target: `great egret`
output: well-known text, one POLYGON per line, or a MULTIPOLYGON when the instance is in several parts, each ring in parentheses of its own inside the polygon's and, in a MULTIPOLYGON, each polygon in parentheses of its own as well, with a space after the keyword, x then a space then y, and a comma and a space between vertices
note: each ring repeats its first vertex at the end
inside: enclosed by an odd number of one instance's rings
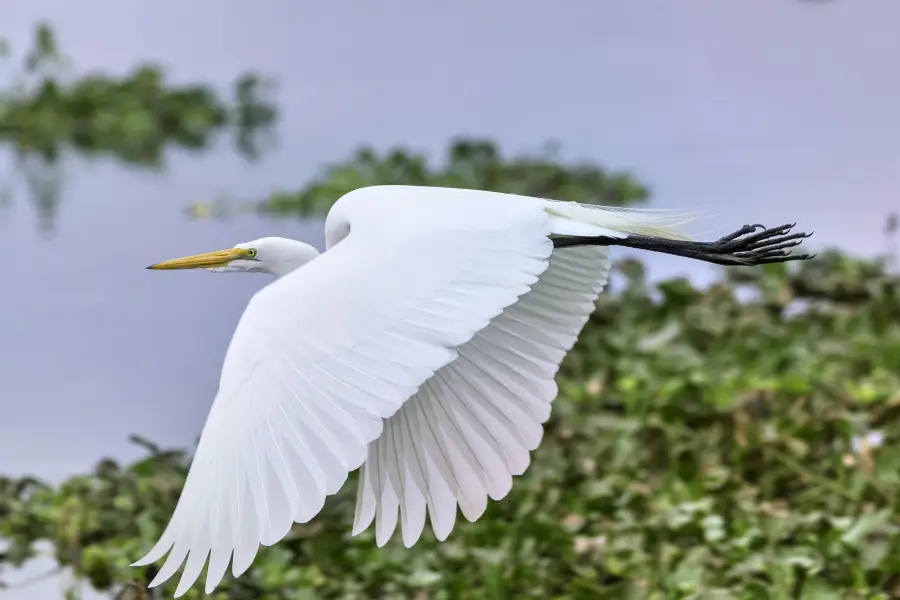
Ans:
POLYGON ((356 190, 340 198, 326 217, 324 254, 301 242, 280 238, 263 238, 220 251, 161 262, 147 268, 269 273, 278 278, 255 294, 240 320, 225 356, 220 382, 179 502, 160 540, 135 566, 149 564, 170 553, 150 586, 166 581, 186 562, 175 597, 190 589, 209 557, 206 593, 218 586, 231 560, 235 577, 250 567, 260 544, 271 545, 284 538, 293 524, 310 521, 355 469, 362 467, 352 534, 358 534, 375 522, 376 545, 386 544, 400 522, 403 544, 413 546, 424 530, 427 512, 436 538, 444 541, 454 526, 457 506, 470 522, 485 511, 488 497, 498 501, 510 492, 513 476, 522 474, 539 443, 557 391, 554 376, 587 320, 610 271, 608 248, 615 245, 657 251, 723 265, 753 265, 811 258, 787 251, 808 235, 783 227, 747 226, 715 242, 695 242, 680 233, 690 214, 669 211, 610 208, 481 191, 409 186, 376 186, 356 190))

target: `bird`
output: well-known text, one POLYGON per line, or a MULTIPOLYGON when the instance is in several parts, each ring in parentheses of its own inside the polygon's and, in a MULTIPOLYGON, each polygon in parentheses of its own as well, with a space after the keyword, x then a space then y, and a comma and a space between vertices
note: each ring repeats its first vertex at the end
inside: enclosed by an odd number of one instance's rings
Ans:
POLYGON ((610 274, 610 248, 614 246, 664 253, 720 265, 749 266, 813 258, 790 250, 812 234, 791 232, 795 223, 772 228, 751 224, 713 242, 697 242, 683 231, 697 216, 689 211, 608 207, 479 190, 384 184, 356 189, 338 198, 324 220, 325 252, 298 241, 270 236, 217 251, 164 261, 146 267, 152 271, 202 269, 213 272, 264 273, 275 278, 254 294, 240 318, 225 355, 218 387, 175 510, 157 543, 133 567, 149 565, 167 556, 150 587, 166 582, 184 565, 175 597, 191 589, 208 561, 205 592, 212 593, 229 568, 237 578, 250 567, 261 545, 270 546, 284 539, 294 524, 310 522, 357 468, 359 472, 352 536, 374 527, 376 546, 384 546, 398 530, 407 549, 421 539, 428 517, 434 536, 442 542, 451 534, 459 511, 470 523, 484 514, 488 501, 504 499, 539 445, 557 393, 555 375, 590 316, 610 274))

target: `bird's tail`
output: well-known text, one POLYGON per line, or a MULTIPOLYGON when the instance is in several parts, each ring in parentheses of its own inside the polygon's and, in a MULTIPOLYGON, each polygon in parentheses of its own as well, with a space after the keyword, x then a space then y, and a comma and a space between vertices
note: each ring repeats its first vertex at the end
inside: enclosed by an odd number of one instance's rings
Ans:
POLYGON ((666 209, 642 209, 589 205, 572 202, 554 201, 547 201, 545 211, 551 216, 551 230, 554 235, 563 236, 591 237, 600 236, 619 238, 636 235, 673 240, 691 240, 690 236, 684 233, 683 227, 702 216, 698 211, 681 211, 666 209))

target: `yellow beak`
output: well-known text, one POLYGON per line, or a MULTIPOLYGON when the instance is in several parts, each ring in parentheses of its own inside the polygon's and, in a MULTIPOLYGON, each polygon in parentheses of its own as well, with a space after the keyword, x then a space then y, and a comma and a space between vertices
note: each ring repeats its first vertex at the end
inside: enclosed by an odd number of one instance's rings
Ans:
POLYGON ((168 270, 187 269, 210 268, 224 266, 235 260, 242 259, 252 259, 247 249, 235 248, 222 250, 173 259, 148 266, 147 269, 156 270, 168 270))

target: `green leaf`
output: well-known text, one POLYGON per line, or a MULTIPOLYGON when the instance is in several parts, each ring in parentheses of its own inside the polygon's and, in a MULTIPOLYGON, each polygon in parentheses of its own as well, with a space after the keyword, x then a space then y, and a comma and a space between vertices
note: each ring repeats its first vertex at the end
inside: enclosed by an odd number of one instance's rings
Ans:
POLYGON ((856 521, 840 538, 842 542, 852 547, 857 548, 863 543, 868 535, 883 527, 891 518, 893 512, 890 508, 886 508, 879 511, 861 516, 856 521))
POLYGON ((804 583, 800 597, 800 600, 844 600, 846 597, 846 591, 835 587, 823 579, 811 579, 804 583))

